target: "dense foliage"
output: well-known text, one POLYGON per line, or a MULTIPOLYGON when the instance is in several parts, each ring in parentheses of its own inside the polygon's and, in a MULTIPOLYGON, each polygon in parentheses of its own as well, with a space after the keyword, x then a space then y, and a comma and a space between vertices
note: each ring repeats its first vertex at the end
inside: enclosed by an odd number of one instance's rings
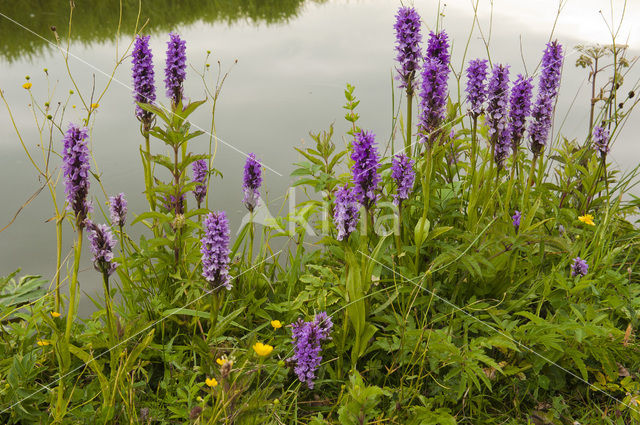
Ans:
MULTIPOLYGON (((634 222, 639 202, 629 192, 639 180, 635 170, 623 175, 608 162, 609 148, 635 105, 634 92, 623 92, 626 47, 613 45, 605 49, 580 46, 578 65, 590 69, 593 87, 603 81, 599 99, 594 99, 585 141, 553 133, 553 112, 566 48, 555 41, 541 47, 542 61, 537 74, 510 78, 508 66, 474 59, 464 73, 450 64, 450 42, 444 30, 422 38, 416 10, 401 8, 397 17, 398 93, 402 93, 408 113, 395 115, 393 135, 377 135, 360 127, 355 87, 347 85, 345 96, 348 146, 337 147, 333 127, 311 135, 315 146, 298 150, 302 158, 292 176, 309 198, 262 226, 255 219, 264 205, 259 193, 265 170, 258 154, 249 154, 244 172, 244 203, 249 217, 237 237, 230 237, 228 218, 206 191, 217 174, 214 151, 193 152, 191 140, 208 137, 188 121, 195 109, 215 106, 225 75, 219 75, 213 92, 206 86, 208 100, 185 102, 198 94, 183 95, 184 40, 172 33, 166 63, 168 101, 132 105, 132 119, 139 119, 148 211, 128 218, 125 194, 110 197, 108 212, 91 202, 102 182, 87 170, 91 163, 85 140, 100 100, 78 93, 88 113, 84 123, 69 123, 28 89, 36 116, 47 120, 53 143, 32 148, 59 155, 43 155, 44 164, 29 158, 49 186, 55 213, 59 268, 48 291, 39 277, 11 275, 1 281, 2 337, 0 341, 0 418, 3 423, 61 423, 392 424, 640 424, 640 354, 635 334, 640 317, 639 234, 634 222), (94 264, 104 283, 104 298, 92 300, 97 309, 88 319, 77 318, 79 262, 83 240, 90 242, 94 264), (77 239, 67 265, 61 250, 62 226, 72 226, 77 239), (65 201, 55 195, 61 161, 67 189, 65 201), (448 85, 457 82, 468 94, 457 100, 448 85), (131 226, 144 227, 144 235, 136 241, 127 234, 131 226), (601 71, 611 74, 607 81, 594 78, 601 71)), ((145 36, 137 38, 134 48, 134 87, 153 86, 153 65, 145 36)), ((156 99, 138 91, 136 100, 156 99)))

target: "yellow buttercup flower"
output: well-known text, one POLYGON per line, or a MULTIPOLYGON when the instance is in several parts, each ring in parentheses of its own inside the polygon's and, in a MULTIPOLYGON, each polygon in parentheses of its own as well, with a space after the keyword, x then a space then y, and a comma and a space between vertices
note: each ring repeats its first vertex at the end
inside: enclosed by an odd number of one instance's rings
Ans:
POLYGON ((578 220, 588 225, 595 226, 595 224, 593 220, 595 218, 590 214, 585 214, 587 215, 580 216, 579 215, 578 220))
POLYGON ((60 313, 55 311, 54 311, 50 312, 50 313, 53 318, 57 318, 60 317, 60 313))
POLYGON ((99 103, 92 103, 91 106, 92 109, 97 109, 99 107, 99 103))
POLYGON ((268 356, 273 350, 273 346, 259 342, 255 343, 257 344, 254 344, 252 348, 253 348, 257 355, 264 357, 264 356, 268 356))
POLYGON ((50 342, 45 340, 38 340, 37 343, 37 345, 42 346, 46 346, 50 345, 50 342))
POLYGON ((23 88, 28 90, 32 87, 32 83, 28 82, 27 82, 22 85, 23 88))
POLYGON ((206 377, 205 382, 208 387, 214 387, 218 385, 218 383, 216 379, 214 378, 207 378, 206 377))
POLYGON ((274 320, 270 322, 272 327, 275 329, 278 329, 282 327, 282 323, 278 320, 274 320))

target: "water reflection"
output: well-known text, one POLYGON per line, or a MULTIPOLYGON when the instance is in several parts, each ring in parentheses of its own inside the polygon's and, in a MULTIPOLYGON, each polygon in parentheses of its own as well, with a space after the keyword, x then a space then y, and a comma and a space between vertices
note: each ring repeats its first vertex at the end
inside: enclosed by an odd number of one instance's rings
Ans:
MULTIPOLYGON (((234 24, 239 21, 270 24, 287 21, 298 16, 306 0, 141 0, 141 6, 138 0, 102 0, 98 1, 76 0, 73 12, 73 40, 85 43, 111 41, 120 19, 119 11, 121 6, 121 28, 123 33, 130 34, 135 30, 137 20, 141 23, 148 21, 144 33, 166 32, 180 26, 193 24, 197 22, 234 24)), ((50 26, 56 26, 63 35, 67 32, 70 8, 70 0, 23 0, 21 1, 7 1, 0 3, 0 12, 30 29, 50 41, 55 42, 50 26)), ((18 30, 15 24, 5 19, 0 19, 0 38, 2 45, 0 56, 10 63, 21 57, 36 57, 51 46, 47 41, 33 34, 18 30)), ((325 0, 313 0, 317 2, 325 0)))

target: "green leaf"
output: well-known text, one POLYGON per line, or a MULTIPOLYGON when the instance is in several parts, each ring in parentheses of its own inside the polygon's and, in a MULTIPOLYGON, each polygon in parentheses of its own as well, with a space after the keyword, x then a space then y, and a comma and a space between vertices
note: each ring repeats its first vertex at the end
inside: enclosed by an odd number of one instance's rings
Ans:
POLYGON ((443 408, 439 408, 435 410, 431 410, 430 407, 413 407, 411 410, 411 420, 407 425, 456 425, 457 423, 456 419, 449 413, 449 409, 443 408))
POLYGON ((77 357, 84 363, 94 372, 98 379, 101 389, 101 390, 104 395, 103 403, 105 404, 108 403, 109 398, 106 396, 111 393, 109 389, 110 387, 109 382, 103 373, 102 366, 98 363, 94 357, 80 348, 73 345, 69 343, 68 348, 71 353, 77 357))
POLYGON ((313 163, 322 166, 323 164, 322 160, 308 153, 301 149, 296 147, 295 149, 306 158, 313 163))
POLYGON ((181 308, 172 308, 162 312, 162 317, 168 317, 174 315, 183 315, 208 319, 210 318, 210 313, 208 312, 195 310, 191 309, 181 308))
POLYGON ((123 373, 129 373, 137 359, 148 345, 152 342, 155 331, 155 329, 151 329, 149 333, 145 337, 132 351, 130 355, 128 356, 123 368, 123 373))
POLYGON ((12 280, 2 288, 2 292, 0 294, 0 306, 4 307, 8 307, 21 305, 42 297, 46 293, 46 289, 41 288, 49 282, 39 276, 31 275, 24 275, 17 284, 12 280))
MULTIPOLYGON (((434 239, 443 234, 453 229, 453 227, 451 226, 440 226, 442 227, 437 227, 432 230, 428 235, 428 237, 426 237, 425 242, 434 239)), ((429 231, 428 228, 427 231, 429 231)))
POLYGON ((157 212, 150 211, 138 215, 132 222, 131 225, 146 219, 153 219, 157 220, 161 223, 169 222, 173 219, 170 215, 157 212))
POLYGON ((428 219, 421 217, 418 221, 414 229, 414 240, 417 248, 419 249, 425 241, 430 229, 430 222, 428 219))
POLYGON ((159 154, 157 155, 151 155, 151 161, 160 165, 166 168, 171 171, 175 170, 174 169, 174 164, 172 160, 172 159, 165 155, 161 155, 159 154))
POLYGON ((204 100, 191 102, 182 110, 177 112, 177 113, 181 118, 185 119, 192 113, 200 106, 206 103, 206 99, 204 100))
POLYGON ((146 103, 140 102, 136 102, 137 105, 142 109, 148 112, 150 112, 161 118, 165 123, 169 124, 170 120, 168 116, 165 112, 165 109, 157 106, 146 103))

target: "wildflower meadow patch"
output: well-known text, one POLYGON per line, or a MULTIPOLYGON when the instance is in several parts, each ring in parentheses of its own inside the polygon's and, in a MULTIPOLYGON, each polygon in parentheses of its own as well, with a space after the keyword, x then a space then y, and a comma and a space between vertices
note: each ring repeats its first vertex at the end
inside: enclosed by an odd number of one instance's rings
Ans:
MULTIPOLYGON (((640 353, 636 336, 640 318, 638 199, 632 189, 639 183, 638 167, 622 172, 611 160, 614 143, 636 106, 635 86, 623 77, 633 63, 612 32, 612 45, 571 49, 552 37, 535 51, 538 67, 517 73, 516 66, 487 57, 467 58, 463 40, 453 40, 441 24, 429 31, 423 17, 438 12, 399 4, 393 27, 397 39, 376 47, 394 58, 392 134, 379 134, 366 127, 357 87, 346 84, 344 103, 346 133, 334 135, 334 125, 310 135, 312 142, 295 148, 300 155, 286 202, 277 214, 269 213, 267 165, 261 152, 243 152, 245 168, 230 170, 217 158, 216 107, 227 74, 221 69, 202 73, 203 88, 195 91, 196 73, 186 52, 189 39, 178 32, 148 34, 139 21, 115 68, 131 65, 132 101, 121 106, 139 126, 136 143, 144 182, 143 193, 106 193, 93 146, 109 142, 93 137, 92 126, 107 113, 108 91, 79 85, 67 65, 73 93, 86 110, 84 118, 69 120, 62 111, 72 107, 68 99, 55 114, 33 92, 34 78, 22 84, 41 134, 50 134, 51 143, 28 144, 15 124, 16 135, 51 196, 56 242, 56 267, 49 285, 39 276, 9 274, 1 280, 0 421, 9 424, 468 424, 640 424, 640 353), (570 51, 578 53, 577 65, 586 69, 594 90, 584 134, 563 134, 555 109, 570 51), (240 208, 246 215, 238 232, 233 231, 218 188, 225 185, 224 173, 242 174, 240 208), (102 294, 87 293, 79 273, 83 256, 89 256, 102 285, 102 294), (205 108, 211 116, 211 131, 200 128, 190 119, 205 108), (166 52, 151 51, 153 37, 166 39, 166 52), (131 211, 131 200, 145 199, 145 211, 131 211), (87 317, 78 313, 81 302, 94 306, 87 317), (465 50, 461 64, 451 59, 454 49, 465 50)), ((55 32, 64 61, 69 48, 61 32, 55 32)), ((15 109, 2 95, 12 121, 15 109)))

